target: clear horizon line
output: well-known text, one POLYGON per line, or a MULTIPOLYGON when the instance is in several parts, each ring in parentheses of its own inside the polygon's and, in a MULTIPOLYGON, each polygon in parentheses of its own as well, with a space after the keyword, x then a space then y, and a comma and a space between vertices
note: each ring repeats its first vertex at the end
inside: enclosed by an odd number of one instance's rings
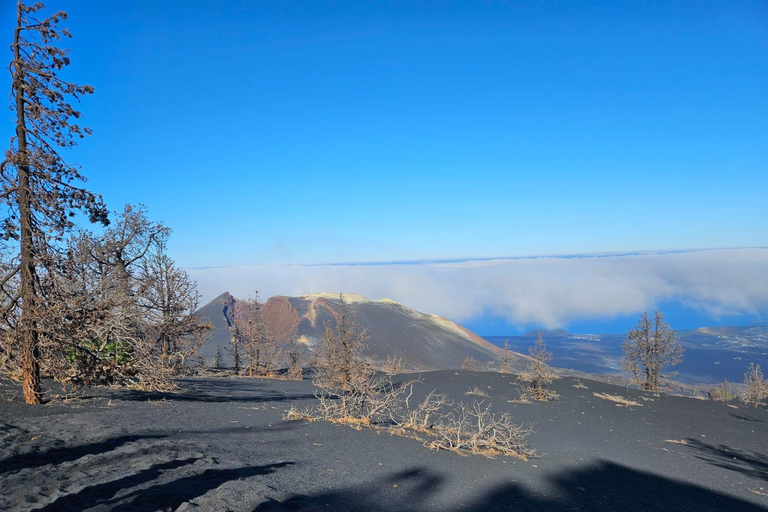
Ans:
POLYGON ((475 257, 453 258, 418 259, 408 260, 377 260, 342 262, 273 264, 265 265, 254 264, 197 266, 185 268, 191 270, 199 270, 245 268, 305 267, 364 266, 384 266, 456 263, 479 261, 507 260, 508 261, 546 258, 565 259, 577 259, 615 257, 663 254, 678 254, 713 251, 759 249, 768 249, 768 246, 739 246, 735 247, 717 247, 686 249, 670 249, 581 253, 540 254, 536 255, 475 257))

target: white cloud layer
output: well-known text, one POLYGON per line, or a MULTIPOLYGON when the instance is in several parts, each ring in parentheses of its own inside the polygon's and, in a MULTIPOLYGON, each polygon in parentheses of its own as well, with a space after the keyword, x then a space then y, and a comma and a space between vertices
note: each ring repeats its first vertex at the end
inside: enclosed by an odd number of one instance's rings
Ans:
POLYGON ((563 326, 574 320, 604 318, 650 310, 663 301, 674 301, 705 312, 715 318, 723 315, 764 313, 768 311, 768 249, 758 248, 668 253, 568 258, 558 257, 484 260, 444 263, 242 267, 188 269, 205 302, 226 291, 240 298, 251 296, 257 288, 262 298, 277 295, 300 295, 318 292, 356 293, 372 299, 390 298, 420 311, 437 314, 461 322, 477 318, 484 314, 500 316, 517 325, 534 324, 550 328, 563 326))

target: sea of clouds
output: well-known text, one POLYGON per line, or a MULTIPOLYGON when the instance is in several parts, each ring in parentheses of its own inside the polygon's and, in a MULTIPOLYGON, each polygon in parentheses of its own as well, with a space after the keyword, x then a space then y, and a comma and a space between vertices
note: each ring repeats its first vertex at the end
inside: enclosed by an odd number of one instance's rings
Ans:
POLYGON ((373 299, 390 298, 422 312, 435 313, 458 322, 466 322, 484 315, 504 318, 512 325, 536 324, 548 328, 562 327, 575 320, 615 317, 654 309, 659 303, 673 301, 716 318, 727 315, 760 315, 768 312, 768 248, 752 248, 678 252, 569 257, 544 257, 443 262, 225 267, 187 269, 191 277, 196 280, 204 303, 227 290, 238 298, 248 298, 257 289, 262 299, 275 295, 301 295, 318 292, 355 293, 373 299))

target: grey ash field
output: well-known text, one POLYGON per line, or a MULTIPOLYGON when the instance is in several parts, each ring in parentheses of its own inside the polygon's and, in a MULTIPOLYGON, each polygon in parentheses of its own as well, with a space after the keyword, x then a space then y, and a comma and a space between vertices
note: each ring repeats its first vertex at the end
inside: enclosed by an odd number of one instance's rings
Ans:
POLYGON ((202 511, 293 511, 316 510, 383 512, 408 511, 530 510, 563 511, 768 511, 768 411, 679 397, 659 396, 592 381, 561 378, 553 386, 561 398, 548 403, 514 404, 514 376, 491 373, 440 371, 423 374, 416 391, 422 395, 435 388, 457 401, 478 398, 464 395, 474 385, 486 390, 496 412, 510 411, 518 422, 534 427, 529 441, 540 456, 525 461, 508 457, 490 458, 430 450, 416 440, 392 435, 385 429, 356 430, 342 425, 282 420, 290 405, 309 405, 315 401, 311 382, 217 378, 184 380, 179 394, 161 394, 112 389, 91 389, 81 399, 32 407, 19 402, 20 388, 3 382, 0 412, 0 510, 89 511, 197 510, 202 511), (618 395, 641 404, 625 407, 594 394, 618 395))

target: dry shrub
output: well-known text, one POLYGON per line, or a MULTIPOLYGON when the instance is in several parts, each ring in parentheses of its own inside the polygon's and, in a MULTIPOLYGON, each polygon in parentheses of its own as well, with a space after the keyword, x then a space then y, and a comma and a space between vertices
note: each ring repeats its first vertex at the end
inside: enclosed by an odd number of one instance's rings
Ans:
POLYGON ((382 371, 388 375, 392 375, 399 374, 404 372, 405 366, 404 362, 402 358, 398 358, 394 356, 387 356, 387 360, 382 367, 382 371))
POLYGON ((285 374, 286 380, 303 380, 303 368, 298 365, 291 365, 285 374))
POLYGON ((489 398, 489 394, 477 386, 475 386, 465 393, 465 395, 472 395, 481 397, 485 398, 489 398))
POLYGON ((306 415, 318 419, 339 423, 368 426, 373 425, 396 425, 406 409, 407 400, 412 391, 412 386, 415 381, 399 382, 394 382, 390 376, 376 375, 371 373, 357 375, 347 383, 346 389, 330 386, 324 381, 316 382, 318 389, 316 395, 318 402, 315 406, 305 411, 306 415))
POLYGON ((756 408, 763 404, 763 400, 768 397, 768 381, 764 378, 759 364, 750 363, 748 370, 745 374, 743 389, 741 399, 745 404, 754 406, 756 408))
MULTIPOLYGON (((367 337, 364 330, 360 329, 348 315, 342 295, 335 327, 327 323, 324 344, 315 361, 316 376, 314 381, 318 403, 311 407, 300 409, 293 407, 285 414, 284 419, 313 421, 322 420, 351 426, 355 428, 389 426, 391 432, 416 438, 432 448, 492 455, 514 455, 524 459, 534 453, 526 445, 530 430, 515 424, 509 414, 494 415, 482 402, 476 402, 471 406, 461 403, 456 410, 445 413, 444 409, 452 405, 445 396, 432 391, 413 409, 410 405, 414 385, 418 380, 394 382, 391 375, 375 374, 371 361, 361 357, 367 337)), ((476 369, 476 361, 469 356, 462 367, 476 369)), ((391 371, 401 364, 391 356, 388 360, 391 371)), ((487 396, 485 392, 476 387, 475 394, 487 396)))
POLYGON ((600 393, 594 392, 593 394, 595 397, 614 402, 618 406, 642 406, 642 404, 624 397, 617 395, 613 395, 606 393, 600 393))
POLYGON ((733 393, 730 384, 727 379, 724 379, 722 383, 713 389, 709 393, 709 398, 714 401, 721 401, 727 403, 737 398, 736 393, 733 393))
MULTIPOLYGON (((452 406, 452 402, 448 400, 446 395, 437 393, 433 389, 414 409, 408 408, 406 415, 402 424, 403 428, 419 432, 431 434, 431 430, 434 426, 436 422, 440 420, 442 411, 446 408, 452 406)), ((410 405, 406 400, 406 406, 410 405)))
POLYGON ((525 371, 521 372, 517 378, 522 384, 520 392, 520 401, 525 402, 531 400, 546 401, 556 399, 559 395, 555 392, 546 388, 546 386, 556 380, 558 376, 547 363, 552 359, 552 352, 546 350, 546 346, 540 331, 538 331, 537 339, 534 345, 529 349, 529 353, 532 358, 525 371))
POLYGON ((433 449, 446 449, 459 452, 477 453, 489 456, 498 455, 506 455, 515 456, 525 460, 535 454, 528 446, 527 439, 531 430, 515 423, 509 413, 495 414, 490 411, 490 404, 485 405, 484 401, 476 401, 469 405, 460 402, 457 409, 441 417, 439 422, 434 425, 433 430, 435 439, 427 444, 433 449))
POLYGON ((505 340, 504 347, 503 355, 501 364, 500 373, 507 374, 511 374, 510 356, 509 345, 508 340, 505 340))
POLYGON ((672 330, 663 320, 663 314, 657 311, 652 319, 644 312, 639 319, 637 326, 631 329, 622 347, 625 354, 622 359, 622 368, 631 373, 633 383, 640 385, 641 389, 658 393, 661 388, 669 385, 669 379, 673 378, 677 372, 661 373, 664 369, 674 366, 682 362, 683 354, 683 348, 679 342, 676 331, 672 330))
POLYGON ((370 377, 367 381, 350 389, 335 393, 320 389, 317 395, 318 403, 312 407, 300 408, 292 407, 283 419, 313 421, 322 420, 350 426, 356 429, 367 427, 389 426, 392 433, 417 439, 430 448, 481 454, 488 456, 501 455, 515 456, 525 460, 535 454, 528 446, 528 438, 531 430, 515 423, 509 413, 494 415, 483 401, 468 405, 462 402, 454 410, 444 411, 453 405, 445 395, 432 391, 414 407, 410 406, 414 381, 395 383, 388 377, 370 377))
POLYGON ((297 340, 292 340, 290 346, 288 353, 288 368, 285 375, 288 380, 303 380, 303 375, 304 371, 302 365, 302 360, 297 340))
POLYGON ((335 324, 326 322, 323 342, 316 353, 313 363, 315 374, 315 382, 320 388, 328 390, 348 390, 353 386, 362 382, 372 374, 372 363, 363 356, 368 340, 367 329, 359 326, 355 321, 344 300, 343 294, 339 296, 339 305, 335 318, 335 324))
POLYGON ((577 389, 590 389, 579 380, 581 379, 575 379, 575 383, 571 386, 577 389))
POLYGON ((464 360, 462 364, 462 370, 465 371, 476 371, 478 366, 478 364, 476 360, 472 357, 471 356, 467 356, 464 360))

